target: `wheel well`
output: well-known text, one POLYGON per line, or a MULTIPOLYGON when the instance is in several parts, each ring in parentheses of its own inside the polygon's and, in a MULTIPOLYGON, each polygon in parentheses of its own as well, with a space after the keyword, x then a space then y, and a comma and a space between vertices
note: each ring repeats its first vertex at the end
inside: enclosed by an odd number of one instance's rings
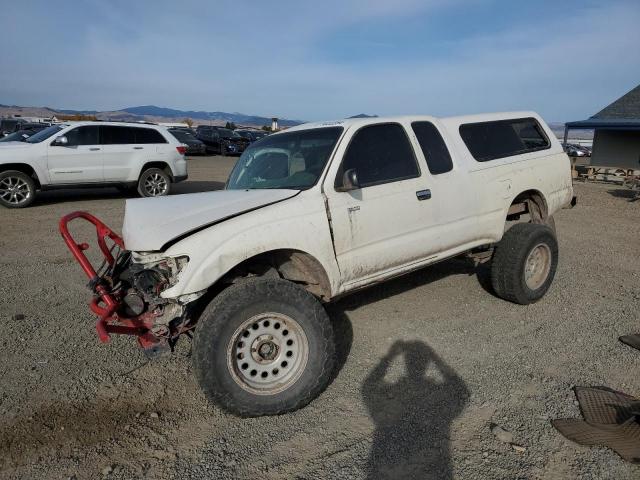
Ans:
POLYGON ((40 188, 41 186, 39 179, 35 171, 31 166, 27 164, 17 163, 9 163, 5 164, 0 164, 0 172, 2 172, 10 170, 14 170, 22 172, 32 177, 35 183, 37 188, 40 188))
POLYGON ((173 181, 173 173, 171 169, 168 164, 164 162, 160 162, 156 161, 157 162, 149 162, 144 164, 140 172, 140 176, 145 171, 151 168, 157 168, 164 171, 173 181))
POLYGON ((323 301, 328 301, 331 297, 331 289, 329 279, 325 270, 318 260, 305 252, 289 249, 280 249, 259 254, 244 261, 229 271, 216 285, 234 283, 248 277, 255 276, 271 276, 286 279, 299 284, 312 294, 323 301))
POLYGON ((548 207, 545 199, 542 193, 536 190, 528 190, 517 195, 511 204, 507 214, 507 221, 519 220, 521 215, 529 215, 529 221, 532 223, 547 223, 548 215, 548 207))

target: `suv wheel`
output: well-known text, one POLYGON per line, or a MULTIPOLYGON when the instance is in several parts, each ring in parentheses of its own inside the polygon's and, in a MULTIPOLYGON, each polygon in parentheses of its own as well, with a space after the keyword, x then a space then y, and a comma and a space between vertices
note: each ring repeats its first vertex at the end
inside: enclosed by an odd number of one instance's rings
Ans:
POLYGON ((496 245, 491 268, 491 278, 494 291, 501 298, 520 304, 529 304, 535 302, 544 296, 552 282, 556 271, 558 260, 558 246, 554 232, 549 226, 541 224, 522 223, 516 224, 507 231, 500 242, 496 245))
POLYGON ((230 412, 243 417, 280 414, 298 409, 308 404, 328 385, 334 364, 334 340, 332 326, 327 314, 316 298, 299 286, 286 280, 257 278, 235 284, 222 292, 209 304, 202 314, 196 329, 193 348, 194 369, 202 389, 212 402, 230 412))
POLYGON ((31 205, 34 200, 36 188, 34 180, 28 175, 19 171, 8 170, 0 173, 0 204, 8 208, 23 208, 31 205))
POLYGON ((140 196, 145 197, 153 197, 166 195, 170 192, 171 180, 169 176, 162 170, 157 168, 152 168, 144 171, 140 176, 137 189, 140 196))

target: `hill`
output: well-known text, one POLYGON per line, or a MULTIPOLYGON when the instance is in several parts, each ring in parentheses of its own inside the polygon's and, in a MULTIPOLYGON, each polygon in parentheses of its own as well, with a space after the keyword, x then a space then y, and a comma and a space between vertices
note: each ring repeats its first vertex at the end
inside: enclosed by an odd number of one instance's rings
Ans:
MULTIPOLYGON (((50 117, 59 114, 73 115, 77 114, 88 115, 95 115, 99 120, 128 121, 135 122, 142 121, 165 122, 178 122, 190 117, 196 124, 203 123, 223 124, 229 122, 241 125, 258 127, 271 124, 271 118, 234 112, 232 113, 216 111, 212 112, 202 111, 181 110, 151 105, 122 108, 118 110, 110 111, 84 110, 61 109, 46 107, 26 107, 0 104, 0 116, 10 116, 14 115, 50 117)), ((279 126, 287 127, 302 124, 300 120, 279 119, 279 126)))

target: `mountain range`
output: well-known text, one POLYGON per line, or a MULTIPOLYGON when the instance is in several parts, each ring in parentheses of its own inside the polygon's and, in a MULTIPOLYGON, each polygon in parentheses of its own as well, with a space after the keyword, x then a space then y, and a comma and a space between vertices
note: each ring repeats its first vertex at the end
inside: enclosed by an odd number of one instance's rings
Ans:
MULTIPOLYGON (((271 125, 271 118, 254 115, 249 115, 236 112, 232 113, 216 111, 215 112, 183 110, 161 107, 152 105, 129 107, 113 111, 81 110, 62 109, 47 107, 24 107, 13 105, 0 105, 0 116, 6 116, 18 114, 25 116, 34 116, 49 117, 57 114, 72 115, 92 115, 101 120, 130 121, 179 122, 186 118, 192 119, 196 124, 203 123, 223 124, 227 122, 249 126, 256 126, 271 125)), ((279 119, 279 126, 284 127, 298 125, 305 122, 299 120, 279 119)))

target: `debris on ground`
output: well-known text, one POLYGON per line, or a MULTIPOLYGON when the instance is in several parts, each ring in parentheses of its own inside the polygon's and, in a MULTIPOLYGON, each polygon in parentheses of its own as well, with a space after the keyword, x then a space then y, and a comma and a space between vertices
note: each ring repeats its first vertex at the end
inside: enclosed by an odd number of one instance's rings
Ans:
POLYGON ((563 419, 553 420, 552 424, 563 436, 581 445, 592 446, 605 446, 613 450, 624 459, 633 463, 640 463, 640 400, 624 393, 604 387, 575 387, 574 391, 584 419, 563 419))
POLYGON ((629 334, 631 335, 626 335, 619 337, 619 341, 629 346, 638 350, 640 350, 640 334, 629 334))

